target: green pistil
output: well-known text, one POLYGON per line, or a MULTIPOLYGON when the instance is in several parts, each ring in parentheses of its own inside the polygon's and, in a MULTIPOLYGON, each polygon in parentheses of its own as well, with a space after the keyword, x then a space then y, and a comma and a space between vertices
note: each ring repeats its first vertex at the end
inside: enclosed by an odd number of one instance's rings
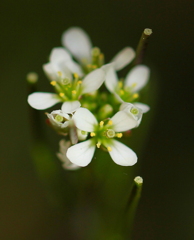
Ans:
POLYGON ((62 85, 66 85, 70 84, 70 79, 66 78, 62 79, 61 80, 62 85))
POLYGON ((55 118, 56 121, 62 123, 64 119, 61 115, 56 115, 55 118))
POLYGON ((82 135, 86 135, 87 133, 87 132, 82 130, 81 133, 82 135))
POLYGON ((137 115, 139 113, 138 109, 137 109, 133 107, 130 109, 130 112, 135 115, 137 115))
POLYGON ((115 137, 115 131, 112 129, 107 129, 106 131, 106 135, 108 138, 112 138, 115 137))

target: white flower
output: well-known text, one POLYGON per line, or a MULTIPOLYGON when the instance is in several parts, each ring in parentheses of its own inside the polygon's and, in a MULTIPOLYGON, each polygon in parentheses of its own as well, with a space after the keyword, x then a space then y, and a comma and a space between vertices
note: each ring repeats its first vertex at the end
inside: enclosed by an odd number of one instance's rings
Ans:
POLYGON ((56 110, 54 111, 53 111, 49 114, 50 113, 46 113, 48 118, 49 118, 51 124, 55 127, 62 128, 62 129, 68 127, 69 125, 69 121, 71 118, 71 116, 63 112, 63 110, 56 110))
MULTIPOLYGON (((83 65, 86 64, 92 64, 92 43, 87 33, 82 29, 78 27, 72 27, 63 33, 62 38, 62 45, 68 49, 72 54, 75 58, 77 60, 83 65)), ((135 53, 133 49, 129 47, 126 47, 118 53, 112 60, 113 65, 115 70, 120 70, 123 68, 133 60, 135 56, 135 53)))
POLYGON ((57 152, 57 157, 62 161, 63 165, 62 164, 63 168, 64 168, 68 170, 76 170, 80 168, 80 167, 74 164, 70 161, 69 160, 66 155, 67 150, 71 145, 70 141, 61 140, 59 143, 60 148, 58 154, 57 152))
POLYGON ((105 77, 105 72, 101 69, 97 69, 92 72, 86 75, 83 79, 84 80, 80 80, 78 75, 74 73, 74 80, 68 81, 66 82, 67 79, 63 77, 62 73, 60 71, 59 74, 61 78, 61 81, 51 81, 51 83, 55 88, 57 92, 57 94, 51 93, 37 92, 33 93, 28 96, 28 102, 30 106, 36 109, 41 110, 51 107, 57 103, 62 102, 64 102, 62 106, 64 112, 67 113, 71 113, 81 106, 80 102, 78 101, 83 94, 92 92, 96 90, 101 86, 104 81, 105 77))
POLYGON ((145 105, 146 104, 141 104, 139 108, 137 105, 139 104, 134 104, 123 102, 125 103, 122 103, 119 109, 120 111, 124 111, 131 116, 137 121, 137 126, 135 127, 138 127, 142 119, 143 113, 143 109, 142 111, 141 105, 145 105))
POLYGON ((120 165, 125 166, 130 166, 134 165, 137 161, 137 157, 135 153, 129 148, 125 145, 116 140, 112 139, 115 137, 122 138, 122 132, 129 130, 137 126, 137 121, 130 115, 123 111, 118 112, 106 123, 102 121, 99 124, 93 114, 87 109, 83 108, 79 108, 76 112, 73 117, 74 122, 76 127, 83 131, 90 132, 91 139, 82 142, 70 147, 67 151, 67 156, 71 162, 79 166, 84 167, 90 163, 94 154, 96 145, 99 149, 101 145, 107 149, 110 155, 114 162, 120 165))
POLYGON ((60 47, 59 48, 55 48, 51 51, 50 58, 49 57, 50 62, 48 63, 43 65, 43 69, 48 77, 51 81, 59 81, 61 78, 66 79, 72 80, 72 76, 71 75, 72 73, 76 73, 80 76, 82 77, 83 76, 83 72, 81 68, 77 63, 72 60, 71 56, 64 48, 60 47), (59 75, 59 71, 60 73, 60 78, 59 75))
POLYGON ((120 82, 115 71, 112 65, 108 64, 103 67, 103 71, 104 70, 106 75, 105 84, 108 90, 114 94, 117 99, 120 103, 129 102, 134 102, 132 103, 143 111, 143 113, 147 112, 149 110, 149 106, 145 104, 136 102, 134 101, 139 97, 138 93, 147 83, 149 79, 150 72, 149 68, 144 65, 138 65, 133 68, 127 75, 123 83, 121 80, 120 82))

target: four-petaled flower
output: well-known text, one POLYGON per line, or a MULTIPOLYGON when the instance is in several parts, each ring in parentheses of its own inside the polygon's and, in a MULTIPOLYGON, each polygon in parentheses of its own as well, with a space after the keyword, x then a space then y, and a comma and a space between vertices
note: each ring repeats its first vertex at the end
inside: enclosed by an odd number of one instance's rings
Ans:
POLYGON ((92 72, 88 74, 81 81, 78 74, 73 74, 74 80, 71 74, 67 74, 68 70, 67 71, 66 67, 63 73, 61 68, 57 74, 51 74, 52 78, 55 76, 55 80, 51 81, 51 84, 54 86, 57 93, 56 94, 52 93, 37 92, 33 93, 28 96, 28 102, 30 106, 36 109, 41 110, 46 109, 60 102, 64 102, 62 108, 63 106, 63 112, 68 113, 72 113, 81 106, 80 102, 78 101, 83 94, 92 92, 96 90, 101 86, 105 79, 105 72, 101 69, 97 69, 92 72))
MULTIPOLYGON (((63 33, 62 38, 62 45, 70 51, 75 58, 80 64, 80 65, 84 67, 84 69, 94 69, 103 65, 103 61, 100 59, 103 58, 103 54, 100 53, 100 49, 96 48, 92 48, 92 43, 89 36, 88 35, 84 30, 78 27, 71 27, 63 33), (97 56, 98 54, 99 58, 97 62, 96 61, 95 56, 97 56)), ((135 51, 130 47, 126 47, 118 53, 111 61, 113 64, 115 70, 118 71, 125 67, 127 65, 134 59, 135 55, 135 51)))
POLYGON ((95 151, 95 148, 105 147, 109 153, 114 162, 119 165, 126 166, 130 166, 134 165, 137 161, 137 157, 135 153, 128 147, 122 143, 114 139, 114 137, 121 138, 122 136, 122 132, 129 130, 137 126, 137 122, 134 117, 130 115, 123 111, 118 112, 111 118, 106 122, 108 123, 102 121, 98 123, 94 115, 87 109, 83 108, 79 108, 75 113, 73 117, 74 122, 76 127, 84 131, 89 132, 91 137, 90 139, 70 147, 67 151, 67 156, 70 161, 75 164, 83 167, 89 164, 91 161, 95 151))
POLYGON ((147 112, 149 110, 149 106, 145 104, 137 102, 136 101, 136 100, 139 96, 138 92, 146 85, 149 79, 149 75, 150 71, 148 67, 144 65, 139 65, 135 66, 132 70, 130 70, 125 79, 124 82, 119 80, 115 71, 112 65, 113 64, 108 64, 103 67, 103 68, 106 74, 105 79, 105 84, 108 90, 115 95, 115 96, 120 103, 131 102, 143 111, 143 113, 147 112))

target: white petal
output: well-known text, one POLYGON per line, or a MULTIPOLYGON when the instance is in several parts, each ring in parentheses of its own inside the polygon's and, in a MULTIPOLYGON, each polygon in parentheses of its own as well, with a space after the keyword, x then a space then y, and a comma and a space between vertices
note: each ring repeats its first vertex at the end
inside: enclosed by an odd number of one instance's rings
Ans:
POLYGON ((149 79, 149 76, 150 72, 149 68, 143 65, 137 65, 130 71, 126 77, 125 82, 126 86, 130 86, 136 85, 134 86, 132 91, 135 92, 136 92, 142 89, 147 83, 149 79))
POLYGON ((117 71, 122 69, 123 68, 131 62, 135 56, 135 52, 132 48, 128 47, 127 47, 122 50, 113 58, 111 62, 112 62, 114 63, 114 67, 117 71))
POLYGON ((62 76, 62 78, 67 78, 71 80, 72 78, 72 74, 69 69, 67 65, 68 65, 68 61, 66 62, 50 63, 45 64, 43 65, 43 69, 47 76, 51 81, 58 81, 60 79, 58 73, 59 72, 61 72, 62 76))
POLYGON ((83 72, 79 64, 78 64, 72 60, 68 60, 70 61, 66 61, 65 64, 72 73, 77 73, 81 78, 83 76, 83 72))
POLYGON ((79 128, 81 130, 88 132, 92 132, 94 130, 94 126, 98 124, 96 119, 95 117, 88 109, 84 108, 79 108, 75 113, 73 116, 73 119, 77 128, 79 128))
POLYGON ((113 127, 116 132, 121 132, 129 130, 137 126, 138 122, 131 116, 127 114, 127 113, 123 111, 120 111, 116 113, 111 119, 113 123, 113 127))
POLYGON ((61 72, 62 74, 62 78, 67 78, 71 80, 72 78, 72 74, 70 70, 67 65, 68 61, 64 62, 66 61, 63 61, 59 62, 55 64, 53 63, 52 65, 58 77, 58 72, 61 72))
POLYGON ((142 119, 143 113, 142 109, 137 106, 134 104, 126 102, 123 102, 120 107, 119 110, 126 112, 129 117, 131 117, 137 121, 137 123, 136 127, 138 127, 142 119), (139 111, 135 114, 130 111, 134 108, 135 108, 139 111))
POLYGON ((83 79, 82 86, 83 88, 82 93, 88 93, 92 92, 96 90, 101 86, 105 79, 105 74, 103 70, 101 69, 97 69, 95 70, 90 73, 83 79))
POLYGON ((79 101, 67 101, 63 103, 62 108, 63 113, 71 113, 75 112, 78 108, 80 108, 81 105, 79 101))
POLYGON ((48 63, 43 65, 43 69, 48 78, 52 81, 56 81, 57 79, 57 75, 56 71, 51 63, 48 63))
POLYGON ((61 102, 61 100, 59 99, 57 94, 49 93, 40 92, 36 92, 34 93, 33 93, 28 96, 28 100, 27 100, 30 106, 36 109, 41 110, 46 109, 54 105, 59 102, 61 102))
POLYGON ((105 71, 105 84, 107 88, 109 91, 114 93, 116 89, 118 82, 118 78, 114 68, 113 67, 112 63, 111 65, 107 66, 106 65, 101 68, 105 71))
POLYGON ((146 104, 140 103, 138 102, 134 102, 136 103, 133 103, 133 105, 141 109, 143 113, 145 113, 149 111, 150 109, 150 107, 146 104))
POLYGON ((91 50, 92 46, 91 41, 89 37, 86 32, 82 29, 78 27, 73 27, 64 32, 64 33, 62 36, 62 43, 73 55, 76 59, 80 61, 85 60, 89 61, 87 62, 90 63, 91 61, 91 50))
POLYGON ((79 166, 84 167, 88 165, 91 161, 94 154, 95 148, 95 144, 93 147, 92 144, 92 140, 87 140, 87 141, 79 143, 71 147, 67 150, 67 156, 70 161, 75 164, 79 166))
POLYGON ((57 153, 58 158, 63 162, 63 168, 70 170, 76 170, 80 168, 80 167, 76 165, 71 162, 70 161, 67 157, 66 154, 67 150, 71 145, 70 141, 66 142, 65 140, 61 140, 59 143, 60 147, 60 151, 61 152, 57 153))
MULTIPOLYGON (((113 161, 117 164, 123 166, 130 166, 134 165, 137 161, 137 156, 135 152, 125 145, 120 142, 113 140, 112 142, 112 146, 110 146, 112 150, 109 153, 113 161)), ((107 145, 106 147, 108 147, 107 145)))
POLYGON ((71 57, 69 53, 63 48, 54 48, 51 52, 50 58, 50 62, 54 63, 64 61, 71 60, 71 57))

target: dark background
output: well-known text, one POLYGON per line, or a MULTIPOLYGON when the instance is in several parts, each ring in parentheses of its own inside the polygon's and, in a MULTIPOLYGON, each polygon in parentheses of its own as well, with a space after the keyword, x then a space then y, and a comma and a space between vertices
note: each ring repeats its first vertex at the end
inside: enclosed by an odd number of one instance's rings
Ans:
POLYGON ((194 198, 193 175, 194 164, 193 125, 193 58, 194 54, 193 35, 194 18, 193 14, 194 2, 190 0, 185 1, 171 0, 156 1, 152 0, 117 0, 89 1, 69 0, 59 1, 46 0, 8 1, 2 0, 0 4, 1 12, 0 16, 1 30, 0 35, 1 63, 0 80, 1 84, 0 89, 1 124, 0 157, 1 162, 0 169, 0 239, 5 240, 35 240, 44 240, 66 239, 63 230, 63 217, 49 205, 45 193, 34 168, 29 152, 29 148, 31 140, 27 101, 27 88, 24 76, 30 71, 35 71, 40 75, 39 90, 46 91, 50 89, 42 70, 42 64, 46 62, 52 48, 61 45, 60 39, 62 32, 71 26, 80 26, 88 32, 94 44, 100 47, 106 54, 107 61, 121 49, 128 45, 135 48, 144 28, 152 28, 154 33, 150 40, 149 45, 144 63, 150 66, 156 77, 157 84, 159 88, 154 118, 142 158, 140 174, 144 179, 143 195, 140 203, 135 222, 134 240, 194 239, 194 198))

